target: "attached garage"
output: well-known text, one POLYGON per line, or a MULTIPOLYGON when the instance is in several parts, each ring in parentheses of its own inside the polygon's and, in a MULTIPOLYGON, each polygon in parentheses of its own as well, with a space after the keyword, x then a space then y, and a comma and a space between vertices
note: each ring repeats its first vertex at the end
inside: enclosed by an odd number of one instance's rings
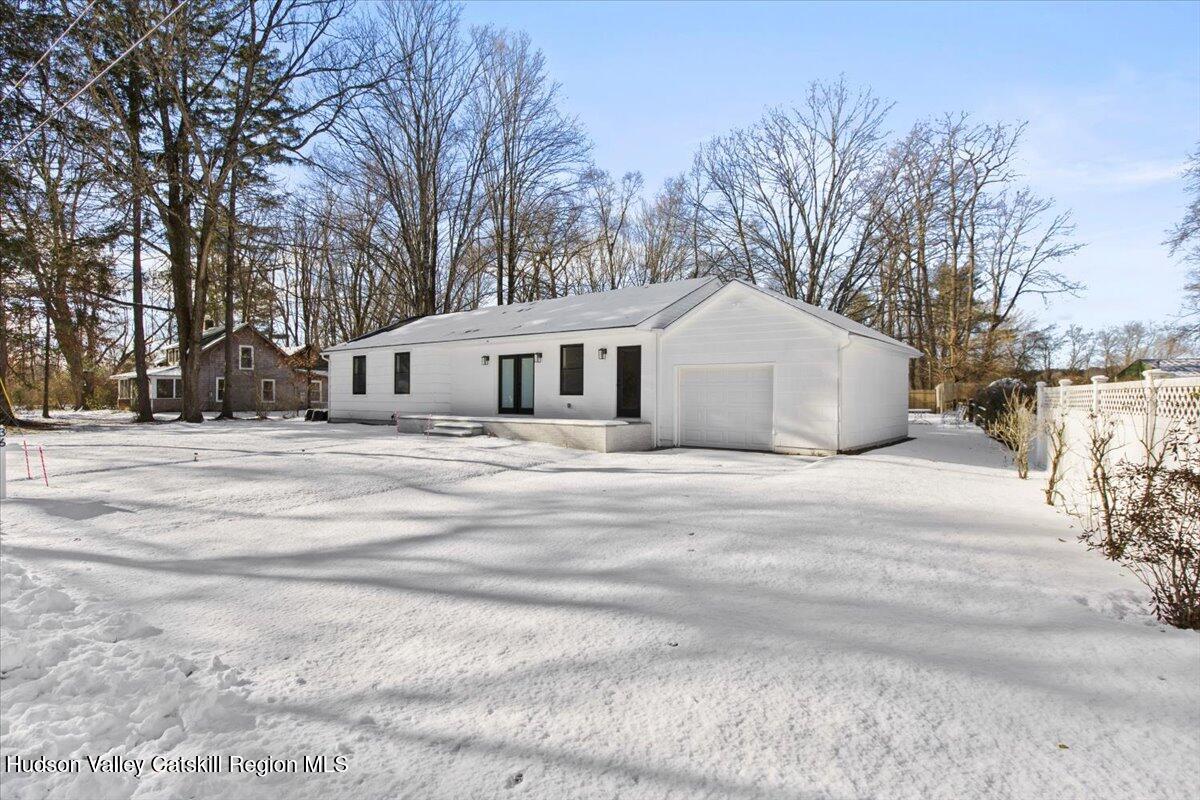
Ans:
POLYGON ((717 365, 713 366, 691 366, 680 369, 680 444, 687 446, 758 450, 770 450, 772 442, 773 412, 773 368, 768 365, 717 365))
POLYGON ((917 350, 840 315, 741 281, 731 281, 664 327, 658 357, 660 395, 656 413, 659 446, 688 446, 821 454, 869 447, 903 439, 907 434, 908 363, 917 350))

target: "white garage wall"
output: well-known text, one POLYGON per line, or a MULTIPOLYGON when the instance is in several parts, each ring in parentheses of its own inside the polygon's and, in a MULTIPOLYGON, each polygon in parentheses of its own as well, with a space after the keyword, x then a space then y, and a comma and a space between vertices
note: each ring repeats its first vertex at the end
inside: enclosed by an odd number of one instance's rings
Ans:
POLYGON ((535 365, 534 417, 547 418, 614 419, 616 414, 616 348, 633 344, 642 346, 642 418, 654 422, 656 333, 648 331, 626 330, 622 331, 581 332, 387 348, 368 348, 330 353, 330 414, 336 420, 388 421, 393 413, 434 413, 473 416, 493 416, 497 414, 499 356, 542 352, 543 360, 535 365), (560 344, 584 344, 584 394, 580 396, 559 395, 560 344), (393 394, 393 353, 411 352, 411 395, 393 394), (367 354, 367 394, 352 395, 352 355, 356 354, 367 354), (608 349, 606 360, 597 358, 601 346, 608 349), (481 365, 482 355, 490 356, 488 366, 481 365))
POLYGON ((659 380, 663 389, 658 404, 658 441, 661 446, 676 445, 676 395, 680 368, 690 365, 717 364, 774 364, 774 449, 837 450, 838 386, 838 347, 846 341, 846 335, 748 287, 732 284, 664 331, 661 342, 659 380))
POLYGON ((908 370, 909 356, 898 350, 855 335, 842 353, 842 373, 841 388, 842 422, 840 449, 851 450, 897 440, 907 435, 908 370))

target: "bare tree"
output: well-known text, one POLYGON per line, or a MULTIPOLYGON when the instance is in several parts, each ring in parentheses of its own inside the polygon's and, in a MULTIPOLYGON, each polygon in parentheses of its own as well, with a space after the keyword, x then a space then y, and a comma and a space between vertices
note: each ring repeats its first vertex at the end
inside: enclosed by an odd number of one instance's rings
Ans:
POLYGON ((1096 351, 1096 335, 1076 324, 1069 326, 1065 332, 1066 362, 1064 366, 1071 372, 1085 372, 1092 364, 1096 351))
POLYGON ((803 104, 794 108, 771 110, 757 125, 714 140, 702 150, 696 162, 707 180, 706 219, 709 231, 720 239, 729 262, 724 271, 768 283, 790 296, 843 311, 862 292, 873 273, 868 245, 875 225, 874 173, 885 148, 883 121, 890 107, 866 90, 852 92, 842 80, 832 84, 812 83, 803 104))
POLYGON ((373 196, 387 208, 374 221, 381 235, 397 243, 387 253, 392 264, 391 284, 406 314, 430 314, 462 307, 464 288, 471 280, 468 252, 476 240, 484 214, 483 179, 490 120, 479 118, 478 107, 471 102, 477 89, 483 62, 477 43, 461 35, 458 8, 442 1, 385 4, 379 8, 383 55, 368 66, 366 80, 373 87, 336 128, 340 149, 335 162, 327 158, 326 167, 347 190, 373 196))
POLYGON ((576 120, 564 116, 557 107, 558 86, 547 78, 543 54, 533 48, 526 33, 513 35, 491 29, 476 32, 476 42, 483 55, 482 79, 477 101, 479 118, 489 125, 483 182, 487 211, 482 241, 495 265, 496 295, 498 305, 516 301, 519 282, 527 283, 522 293, 526 300, 538 297, 538 287, 522 274, 539 227, 536 221, 545 206, 555 210, 559 199, 573 190, 590 148, 576 120))
POLYGON ((882 326, 914 343, 924 353, 917 374, 920 384, 980 378, 995 372, 1001 352, 1027 343, 1015 330, 1021 299, 1070 292, 1079 288, 1055 269, 1057 263, 1077 250, 1068 216, 1055 213, 1051 204, 1016 186, 1012 164, 1023 127, 972 124, 965 116, 946 116, 936 122, 918 124, 890 153, 879 195, 883 210, 875 243, 881 272, 875 296, 886 298, 882 326))
POLYGON ((641 173, 627 173, 616 183, 607 172, 592 168, 584 176, 586 202, 589 212, 589 221, 593 231, 594 243, 584 254, 584 269, 583 284, 588 292, 619 288, 629 282, 634 261, 631 237, 635 204, 643 184, 641 173))
POLYGON ((1193 329, 1200 329, 1200 144, 1189 157, 1188 165, 1184 174, 1186 190, 1191 197, 1182 219, 1171 229, 1166 243, 1172 256, 1179 256, 1188 269, 1183 310, 1184 318, 1193 329))
POLYGON ((641 257, 635 269, 638 273, 634 281, 641 284, 662 282, 691 277, 696 273, 691 264, 693 256, 689 236, 692 218, 686 179, 681 176, 667 180, 652 201, 643 203, 635 224, 634 235, 641 257))
MULTIPOLYGON (((343 40, 328 35, 347 9, 343 0, 216 0, 206 3, 190 3, 171 15, 155 1, 130 8, 143 16, 131 26, 123 20, 119 27, 124 36, 153 31, 142 51, 153 107, 153 129, 144 132, 155 139, 159 154, 151 162, 131 161, 134 178, 158 212, 166 238, 183 383, 181 420, 202 421, 198 355, 206 317, 214 249, 227 227, 220 224, 227 211, 235 213, 236 177, 246 165, 288 149, 296 150, 328 128, 344 104, 354 96, 356 85, 346 79, 358 64, 343 58, 343 40)), ((111 82, 95 84, 105 110, 130 141, 137 136, 127 107, 111 82)), ((94 67, 103 63, 103 50, 94 42, 86 50, 94 67)), ((96 40, 111 34, 111 30, 102 26, 91 31, 96 40)))

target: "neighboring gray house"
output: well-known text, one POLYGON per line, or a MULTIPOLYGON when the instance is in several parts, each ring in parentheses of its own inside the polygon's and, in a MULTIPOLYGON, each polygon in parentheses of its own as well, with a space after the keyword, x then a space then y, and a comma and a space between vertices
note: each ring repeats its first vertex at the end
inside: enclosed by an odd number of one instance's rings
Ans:
POLYGON ((700 278, 419 318, 327 349, 330 375, 330 421, 392 421, 403 431, 439 427, 448 433, 476 431, 608 451, 684 445, 800 453, 825 453, 861 449, 906 437, 909 360, 920 353, 907 345, 840 315, 739 280, 700 278))
MULTIPOLYGON (((237 361, 230 388, 234 411, 293 411, 312 407, 323 408, 327 395, 327 369, 323 360, 304 363, 298 357, 307 351, 285 351, 247 322, 233 328, 234 350, 237 361)), ((200 385, 206 411, 220 411, 225 387, 225 330, 223 326, 207 327, 201 339, 200 385)), ((163 360, 147 370, 153 412, 177 411, 181 408, 182 384, 177 344, 166 348, 163 360)), ((136 389, 136 373, 131 371, 112 376, 117 381, 119 409, 132 407, 136 389)))
POLYGON ((1141 380, 1146 370, 1157 369, 1165 371, 1169 377, 1200 377, 1200 358, 1177 358, 1167 359, 1145 358, 1133 362, 1117 374, 1117 380, 1141 380))

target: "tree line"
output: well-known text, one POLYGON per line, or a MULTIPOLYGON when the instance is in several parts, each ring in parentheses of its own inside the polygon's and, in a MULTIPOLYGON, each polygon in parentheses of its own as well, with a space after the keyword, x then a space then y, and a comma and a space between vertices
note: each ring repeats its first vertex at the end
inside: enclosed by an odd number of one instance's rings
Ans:
POLYGON ((706 275, 747 280, 847 315, 918 347, 911 384, 981 380, 1062 360, 1118 359, 1160 340, 1039 327, 1028 302, 1080 291, 1058 265, 1080 248, 1068 213, 1023 185, 1017 167, 1024 126, 949 114, 917 122, 899 136, 890 131, 891 104, 841 79, 814 83, 792 104, 767 110, 755 123, 716 135, 694 153, 689 168, 650 192, 637 172, 612 173, 595 164, 587 132, 563 107, 543 55, 524 33, 464 25, 458 5, 437 1, 359 5, 343 0, 100 0, 86 7, 57 0, 0 0, 0 149, 0 331, 0 377, 24 399, 39 386, 48 398, 52 362, 58 394, 81 408, 104 399, 107 374, 131 367, 139 373, 140 419, 150 419, 145 371, 161 343, 178 340, 184 392, 182 419, 200 420, 199 343, 207 322, 251 321, 283 344, 331 345, 405 318, 706 275))

